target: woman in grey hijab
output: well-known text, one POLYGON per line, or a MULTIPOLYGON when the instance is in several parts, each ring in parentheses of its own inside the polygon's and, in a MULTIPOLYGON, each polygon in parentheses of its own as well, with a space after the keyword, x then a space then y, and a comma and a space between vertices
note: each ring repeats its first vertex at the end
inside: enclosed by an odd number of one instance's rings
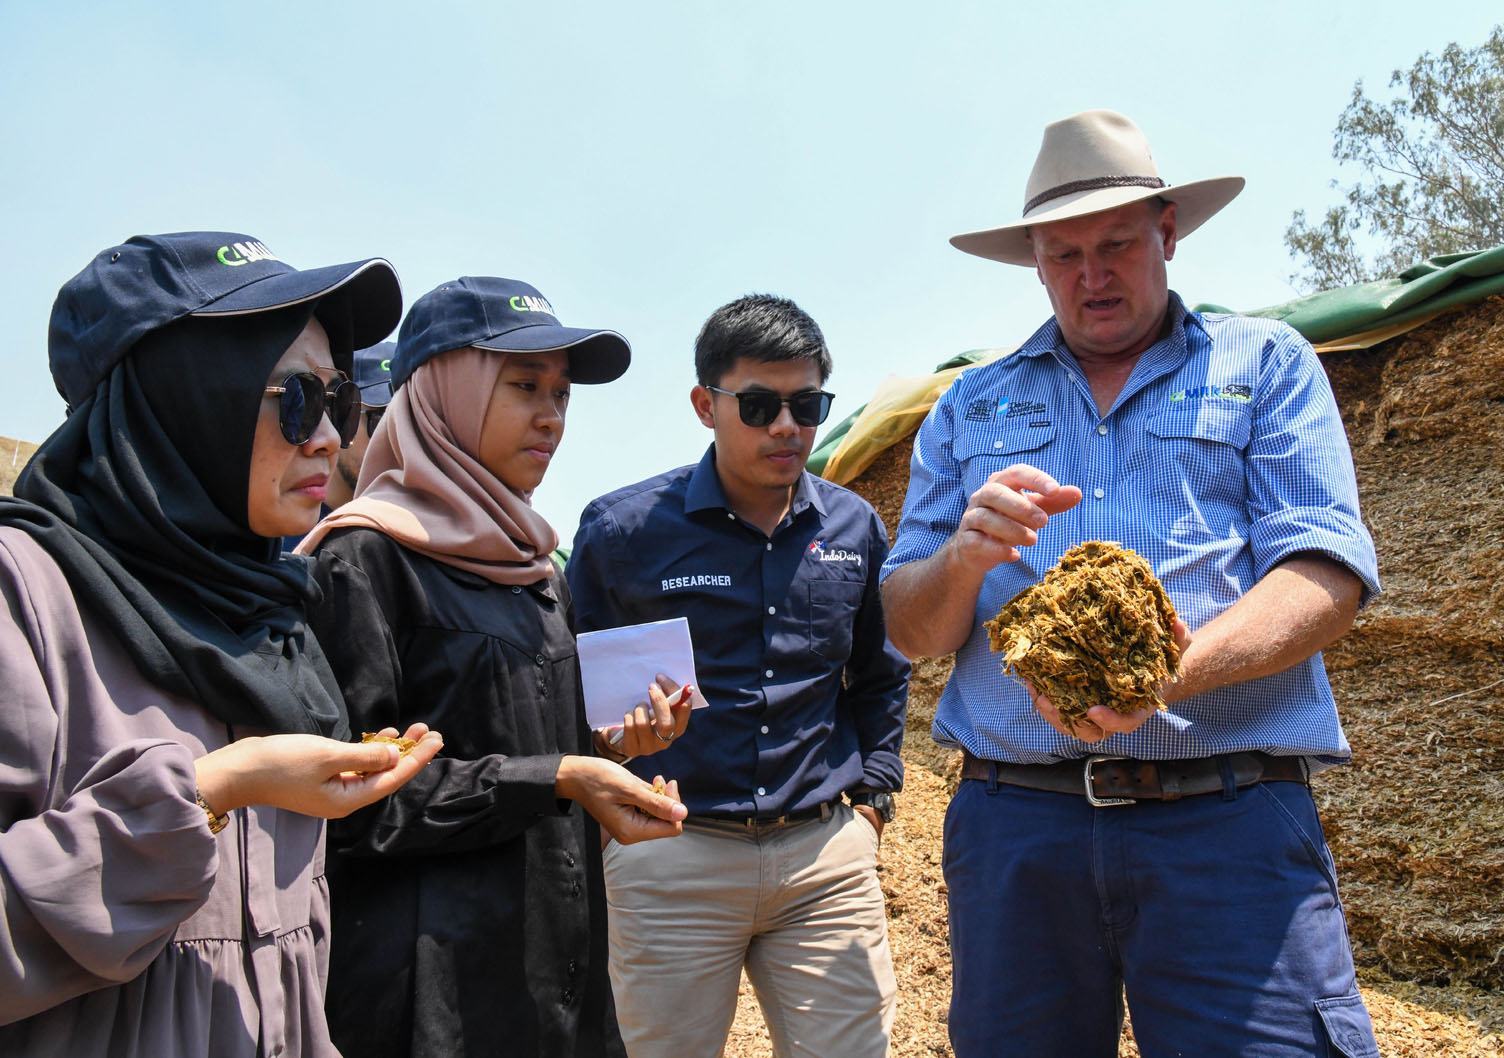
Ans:
POLYGON ((298 272, 246 235, 198 232, 136 238, 105 251, 63 288, 54 307, 49 344, 52 371, 71 414, 38 451, 0 510, 0 695, 0 1054, 203 1056, 335 1055, 322 1012, 329 904, 323 869, 323 819, 342 816, 397 789, 434 756, 442 740, 419 724, 401 734, 414 744, 352 744, 339 691, 303 613, 317 593, 304 560, 280 556, 280 537, 312 527, 336 454, 361 406, 345 376, 355 342, 382 338, 400 316, 400 290, 390 264, 376 260, 298 272))

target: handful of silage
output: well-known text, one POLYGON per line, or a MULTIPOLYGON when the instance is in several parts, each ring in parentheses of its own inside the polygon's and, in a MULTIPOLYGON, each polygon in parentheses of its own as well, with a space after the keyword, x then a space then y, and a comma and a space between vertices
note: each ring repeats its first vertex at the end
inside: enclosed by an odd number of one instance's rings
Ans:
POLYGON ((1181 655, 1174 636, 1175 610, 1147 561, 1133 551, 1112 542, 1089 541, 1068 550, 1039 583, 1017 594, 987 626, 992 650, 1003 652, 1003 670, 1024 681, 1052 701, 1069 728, 1084 720, 1090 707, 1102 703, 1125 715, 1147 707, 1165 709, 1157 684, 1176 673, 1181 655))
POLYGON ((418 741, 402 737, 383 736, 375 733, 364 732, 361 739, 361 743, 386 743, 396 745, 400 755, 405 756, 409 753, 418 745, 418 741))

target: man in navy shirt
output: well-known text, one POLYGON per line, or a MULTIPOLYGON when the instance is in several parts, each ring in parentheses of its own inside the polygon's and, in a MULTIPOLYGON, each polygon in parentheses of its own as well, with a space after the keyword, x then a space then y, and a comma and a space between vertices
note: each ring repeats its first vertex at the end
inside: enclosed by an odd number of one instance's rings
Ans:
POLYGON ((948 1030, 957 1056, 1117 1055, 1124 993, 1143 1054, 1377 1055, 1372 1029, 1357 987, 1336 881, 1306 779, 1350 756, 1318 652, 1349 628, 1361 604, 1379 589, 1373 544, 1361 520, 1352 461, 1336 404, 1310 343, 1280 322, 1192 312, 1166 284, 1175 245, 1241 191, 1242 178, 1224 177, 1171 186, 1160 179, 1143 133, 1124 116, 1099 109, 1049 125, 1026 192, 1023 220, 951 240, 960 250, 1036 270, 1055 313, 1015 354, 965 372, 933 408, 914 445, 909 492, 882 590, 894 641, 910 656, 956 654, 955 670, 936 709, 935 739, 964 751, 961 787, 947 812, 944 857, 954 975, 948 1030), (1169 709, 1119 714, 1102 701, 1073 727, 1046 697, 1004 675, 982 624, 1078 542, 1117 540, 1150 561, 1181 618, 1181 670, 1162 690, 1169 709))
POLYGON ((613 492, 589 504, 582 516, 567 570, 578 632, 684 616, 690 622, 699 687, 710 706, 696 715, 682 741, 656 755, 652 770, 676 777, 689 814, 681 837, 649 853, 613 843, 605 851, 612 976, 622 1034, 632 1058, 720 1054, 732 1020, 743 966, 758 993, 776 1053, 882 1057, 889 1047, 895 989, 876 863, 880 834, 902 782, 901 743, 910 666, 886 639, 876 578, 889 548, 885 528, 867 501, 804 470, 817 427, 829 412, 830 357, 818 325, 790 300, 756 294, 725 305, 709 317, 697 340, 693 408, 715 440, 701 461, 613 492))

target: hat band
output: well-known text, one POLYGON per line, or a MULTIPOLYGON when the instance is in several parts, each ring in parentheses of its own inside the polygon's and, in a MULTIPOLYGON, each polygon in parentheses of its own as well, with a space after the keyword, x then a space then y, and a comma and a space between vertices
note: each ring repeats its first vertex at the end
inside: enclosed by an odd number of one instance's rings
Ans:
POLYGON ((1159 177, 1129 176, 1108 176, 1069 182, 1047 190, 1037 195, 1025 204, 1023 214, 1024 218, 1037 207, 1051 200, 1082 191, 1119 187, 1137 186, 1160 189, 1168 186, 1159 177))

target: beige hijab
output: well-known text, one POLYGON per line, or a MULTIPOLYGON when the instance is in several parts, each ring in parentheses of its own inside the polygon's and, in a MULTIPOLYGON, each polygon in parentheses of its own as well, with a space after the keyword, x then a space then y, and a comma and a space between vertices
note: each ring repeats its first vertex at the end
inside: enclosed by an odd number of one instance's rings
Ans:
POLYGON ((465 348, 438 355, 422 364, 396 392, 365 455, 354 499, 322 520, 295 549, 297 554, 308 554, 329 531, 350 525, 379 530, 413 551, 504 585, 528 585, 555 573, 551 553, 559 543, 556 531, 530 505, 530 497, 508 488, 477 459, 487 409, 506 354, 465 348))

